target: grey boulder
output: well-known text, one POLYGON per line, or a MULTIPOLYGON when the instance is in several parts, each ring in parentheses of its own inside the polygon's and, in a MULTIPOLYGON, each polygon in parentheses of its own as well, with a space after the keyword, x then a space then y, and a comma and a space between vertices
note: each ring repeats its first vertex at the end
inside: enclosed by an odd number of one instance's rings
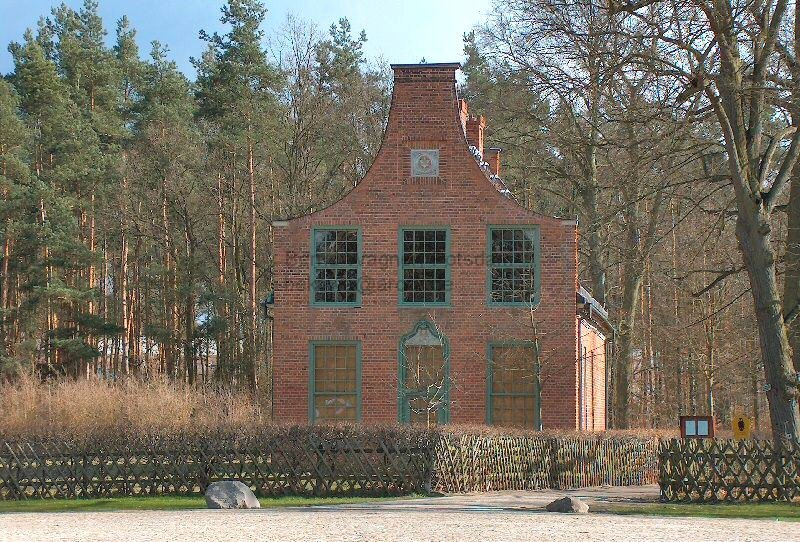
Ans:
POLYGON ((589 510, 588 505, 579 499, 572 497, 563 497, 563 498, 555 500, 550 503, 546 506, 546 510, 550 512, 568 513, 587 514, 589 510))
POLYGON ((260 508, 260 504, 256 497, 249 487, 238 481, 218 481, 209 485, 205 493, 205 498, 208 508, 215 509, 247 509, 260 508))

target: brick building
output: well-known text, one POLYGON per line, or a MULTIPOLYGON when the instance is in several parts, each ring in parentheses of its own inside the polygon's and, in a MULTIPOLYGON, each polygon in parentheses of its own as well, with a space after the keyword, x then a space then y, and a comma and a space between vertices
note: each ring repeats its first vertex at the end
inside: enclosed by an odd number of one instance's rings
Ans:
POLYGON ((329 207, 301 217, 274 223, 275 266, 273 405, 275 420, 300 422, 329 421, 466 423, 591 430, 605 429, 607 315, 577 282, 577 221, 538 215, 518 205, 501 182, 499 149, 483 149, 484 118, 470 115, 467 104, 457 98, 455 74, 459 64, 394 65, 394 88, 388 123, 381 147, 369 172, 351 192, 329 207))

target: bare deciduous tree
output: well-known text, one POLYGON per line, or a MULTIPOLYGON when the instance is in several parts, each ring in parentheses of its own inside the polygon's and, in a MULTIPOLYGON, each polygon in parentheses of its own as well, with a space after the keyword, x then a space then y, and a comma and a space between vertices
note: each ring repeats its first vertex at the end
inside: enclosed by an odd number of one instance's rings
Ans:
POLYGON ((705 109, 711 110, 725 147, 725 158, 734 193, 736 217, 736 237, 750 281, 766 378, 773 434, 776 441, 800 440, 800 413, 798 409, 798 378, 793 366, 787 327, 798 311, 797 306, 784 307, 777 276, 778 257, 773 240, 774 213, 788 184, 800 150, 800 135, 795 124, 796 116, 791 100, 797 93, 796 82, 786 78, 781 67, 786 52, 795 50, 800 28, 792 28, 792 15, 785 0, 762 2, 735 2, 718 0, 667 2, 656 0, 611 2, 612 10, 629 21, 629 32, 653 46, 639 53, 642 69, 654 72, 681 90, 675 108, 689 115, 705 109))

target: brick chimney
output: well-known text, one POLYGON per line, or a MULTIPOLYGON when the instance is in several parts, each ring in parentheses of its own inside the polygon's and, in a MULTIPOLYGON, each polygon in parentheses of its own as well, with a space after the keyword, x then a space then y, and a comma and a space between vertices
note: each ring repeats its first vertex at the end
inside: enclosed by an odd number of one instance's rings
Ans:
POLYGON ((424 143, 413 143, 418 148, 431 148, 426 146, 450 137, 460 139, 459 105, 456 90, 456 72, 461 65, 457 63, 432 63, 428 64, 391 64, 394 75, 394 85, 391 108, 384 141, 393 144, 396 140, 407 146, 415 141, 424 143))
POLYGON ((470 115, 466 121, 466 137, 469 145, 476 147, 480 155, 483 156, 483 143, 484 131, 486 124, 485 117, 481 115, 476 117, 477 116, 470 115))
POLYGON ((490 148, 486 151, 485 160, 489 165, 489 170, 491 175, 500 176, 501 167, 500 154, 503 149, 497 148, 490 148))

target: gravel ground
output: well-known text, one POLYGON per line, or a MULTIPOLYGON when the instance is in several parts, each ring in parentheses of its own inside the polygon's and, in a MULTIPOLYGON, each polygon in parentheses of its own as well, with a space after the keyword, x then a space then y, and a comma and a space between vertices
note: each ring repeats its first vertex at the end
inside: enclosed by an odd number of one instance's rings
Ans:
MULTIPOLYGON (((453 541, 545 540, 553 542, 590 540, 647 541, 699 540, 706 541, 800 541, 800 524, 788 522, 718 519, 701 519, 591 514, 583 516, 551 514, 541 511, 540 505, 557 494, 550 492, 521 493, 500 493, 353 505, 240 511, 179 511, 68 513, 22 513, 0 514, 0 542, 67 541, 100 542, 170 540, 210 541, 319 540, 355 541, 408 541, 412 540, 453 541)), ((611 495, 594 492, 580 494, 588 500, 628 501, 612 491, 611 495)))

